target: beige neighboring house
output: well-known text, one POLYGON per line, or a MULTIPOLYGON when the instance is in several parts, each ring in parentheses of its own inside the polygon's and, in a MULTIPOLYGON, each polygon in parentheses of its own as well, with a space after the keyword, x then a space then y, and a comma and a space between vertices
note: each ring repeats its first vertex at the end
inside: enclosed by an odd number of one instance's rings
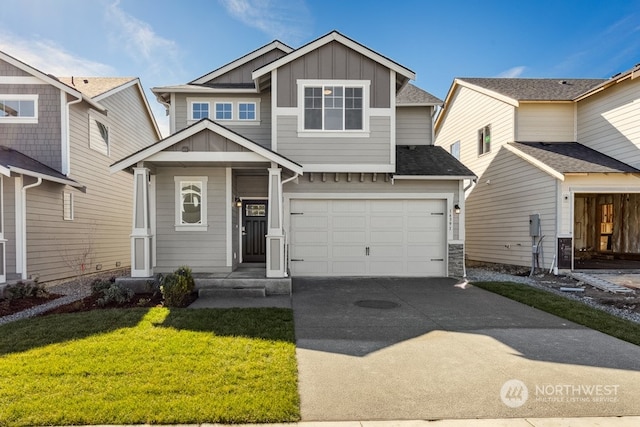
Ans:
POLYGON ((36 69, 0 51, 0 283, 37 277, 42 282, 72 277, 80 273, 91 273, 129 266, 132 198, 132 176, 126 172, 111 174, 108 167, 113 161, 154 143, 161 137, 138 78, 71 77, 58 78, 36 69))
POLYGON ((113 164, 113 172, 132 170, 136 180, 136 200, 132 238, 132 275, 145 278, 187 264, 196 272, 225 274, 247 264, 264 269, 266 277, 309 276, 462 276, 464 248, 462 182, 474 174, 441 148, 433 146, 433 111, 442 101, 410 83, 416 77, 411 70, 335 31, 296 49, 274 41, 188 83, 152 89, 169 113, 171 136, 113 164))
POLYGON ((640 78, 640 68, 636 67, 609 79, 574 79, 462 78, 455 79, 448 93, 444 107, 436 121, 436 144, 450 151, 479 177, 477 183, 469 182, 466 191, 466 253, 469 260, 539 267, 549 270, 608 269, 640 268, 640 78))

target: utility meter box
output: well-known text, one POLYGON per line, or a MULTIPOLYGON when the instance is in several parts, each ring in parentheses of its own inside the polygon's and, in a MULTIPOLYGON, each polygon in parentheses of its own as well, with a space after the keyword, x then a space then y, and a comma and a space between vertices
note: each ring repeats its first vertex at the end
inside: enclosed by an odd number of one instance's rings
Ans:
POLYGON ((530 216, 529 222, 530 228, 530 236, 534 237, 535 236, 539 236, 540 234, 540 219, 539 214, 533 214, 531 215, 530 216))

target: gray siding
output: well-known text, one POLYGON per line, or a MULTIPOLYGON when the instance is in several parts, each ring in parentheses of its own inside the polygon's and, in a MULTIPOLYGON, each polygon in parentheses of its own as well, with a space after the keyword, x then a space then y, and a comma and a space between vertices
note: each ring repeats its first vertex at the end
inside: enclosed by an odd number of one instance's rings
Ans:
POLYGON ((7 241, 5 245, 6 261, 6 270, 8 274, 16 272, 16 250, 15 241, 16 237, 15 232, 15 180, 12 178, 2 177, 3 187, 3 201, 2 199, 4 214, 4 237, 7 241))
POLYGON ((391 107, 390 92, 390 70, 382 65, 343 45, 334 41, 323 46, 279 68, 277 73, 278 107, 297 107, 297 79, 346 80, 371 80, 370 97, 370 108, 387 108, 391 107))
POLYGON ((252 197, 260 198, 264 197, 268 197, 268 175, 262 175, 264 176, 238 175, 236 178, 237 189, 235 194, 239 197, 243 197, 247 198, 252 197))
POLYGON ((182 265, 188 265, 196 272, 201 271, 212 272, 230 270, 226 266, 226 209, 232 209, 231 202, 226 200, 225 191, 226 179, 225 168, 157 168, 157 194, 156 198, 157 208, 157 250, 156 271, 161 272, 171 271, 182 265), (175 189, 174 176, 207 176, 207 217, 208 227, 207 231, 175 231, 175 189))
POLYGON ((311 137, 299 138, 297 128, 297 116, 279 116, 278 121, 278 153, 301 164, 391 164, 390 143, 390 117, 370 117, 370 138, 315 138, 311 137))
POLYGON ((208 95, 198 96, 193 96, 190 94, 176 94, 175 99, 175 114, 176 132, 185 128, 196 122, 189 119, 189 102, 196 100, 210 103, 210 109, 211 117, 213 120, 213 115, 215 102, 236 101, 240 99, 245 100, 256 96, 260 98, 260 125, 245 124, 234 121, 224 121, 218 122, 222 125, 257 143, 262 146, 267 148, 271 148, 271 95, 269 91, 261 94, 224 94, 213 96, 208 95))
POLYGON ((185 147, 191 152, 239 152, 248 151, 247 149, 215 133, 208 130, 205 130, 197 133, 167 148, 163 151, 181 152, 185 147))
POLYGON ((431 116, 433 107, 400 107, 396 109, 396 145, 433 145, 432 134, 432 120, 431 116))
POLYGON ((250 83, 254 83, 251 75, 253 71, 285 55, 285 52, 278 49, 275 49, 250 61, 216 78, 209 81, 210 84, 227 84, 250 83))

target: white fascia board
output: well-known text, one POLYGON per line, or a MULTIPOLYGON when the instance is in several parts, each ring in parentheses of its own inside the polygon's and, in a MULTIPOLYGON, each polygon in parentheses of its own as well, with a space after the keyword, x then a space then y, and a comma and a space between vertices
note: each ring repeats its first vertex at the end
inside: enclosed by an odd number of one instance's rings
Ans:
POLYGON ((504 147, 511 152, 517 156, 521 158, 553 177, 561 181, 565 181, 565 175, 562 173, 554 169, 532 156, 523 152, 515 147, 505 143, 504 147))
POLYGON ((169 163, 174 162, 184 163, 203 162, 265 162, 269 161, 262 156, 254 152, 191 152, 169 151, 163 151, 147 157, 146 161, 155 162, 165 162, 169 163))
POLYGON ((190 82, 193 84, 203 84, 232 70, 275 49, 279 49, 287 53, 291 53, 294 49, 276 40, 250 53, 227 64, 209 73, 190 82))
POLYGON ((9 168, 5 167, 0 165, 0 174, 4 175, 5 176, 10 177, 10 172, 11 172, 9 168))
POLYGON ((389 164, 303 164, 304 172, 327 173, 391 173, 395 172, 395 165, 389 164))
POLYGON ((214 88, 203 86, 196 86, 180 85, 182 86, 177 86, 155 87, 150 90, 158 96, 168 93, 189 93, 206 94, 208 93, 214 94, 245 93, 259 93, 259 91, 255 88, 236 89, 214 88))
POLYGON ((84 188, 84 186, 75 181, 50 176, 50 175, 40 173, 20 168, 9 166, 9 170, 14 173, 25 175, 37 178, 41 178, 48 181, 62 184, 77 188, 84 188))
POLYGON ((466 176, 458 176, 436 175, 432 176, 422 175, 394 175, 393 178, 395 180, 428 180, 432 181, 453 180, 465 180, 469 179, 472 180, 478 178, 474 175, 466 176))
POLYGON ((335 31, 334 31, 286 55, 281 58, 266 65, 256 70, 251 74, 254 81, 276 69, 300 57, 333 41, 336 41, 371 59, 404 76, 411 80, 415 80, 416 77, 414 72, 385 57, 366 47, 350 39, 335 31))
POLYGON ((519 100, 503 95, 499 93, 471 83, 459 79, 455 79, 455 82, 459 85, 470 89, 501 101, 506 103, 515 107, 519 107, 519 100))

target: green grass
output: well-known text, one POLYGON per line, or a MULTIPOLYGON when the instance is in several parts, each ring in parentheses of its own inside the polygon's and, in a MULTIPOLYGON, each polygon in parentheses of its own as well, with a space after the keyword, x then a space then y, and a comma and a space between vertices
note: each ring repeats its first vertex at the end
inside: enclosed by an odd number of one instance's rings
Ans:
POLYGON ((472 285, 498 294, 576 323, 640 346, 640 325, 591 307, 578 301, 567 299, 549 292, 521 284, 509 282, 477 282, 472 285))
POLYGON ((94 310, 90 312, 48 316, 16 322, 0 326, 0 426, 96 424, 176 424, 199 423, 283 422, 300 420, 292 311, 287 309, 141 309, 94 310))

